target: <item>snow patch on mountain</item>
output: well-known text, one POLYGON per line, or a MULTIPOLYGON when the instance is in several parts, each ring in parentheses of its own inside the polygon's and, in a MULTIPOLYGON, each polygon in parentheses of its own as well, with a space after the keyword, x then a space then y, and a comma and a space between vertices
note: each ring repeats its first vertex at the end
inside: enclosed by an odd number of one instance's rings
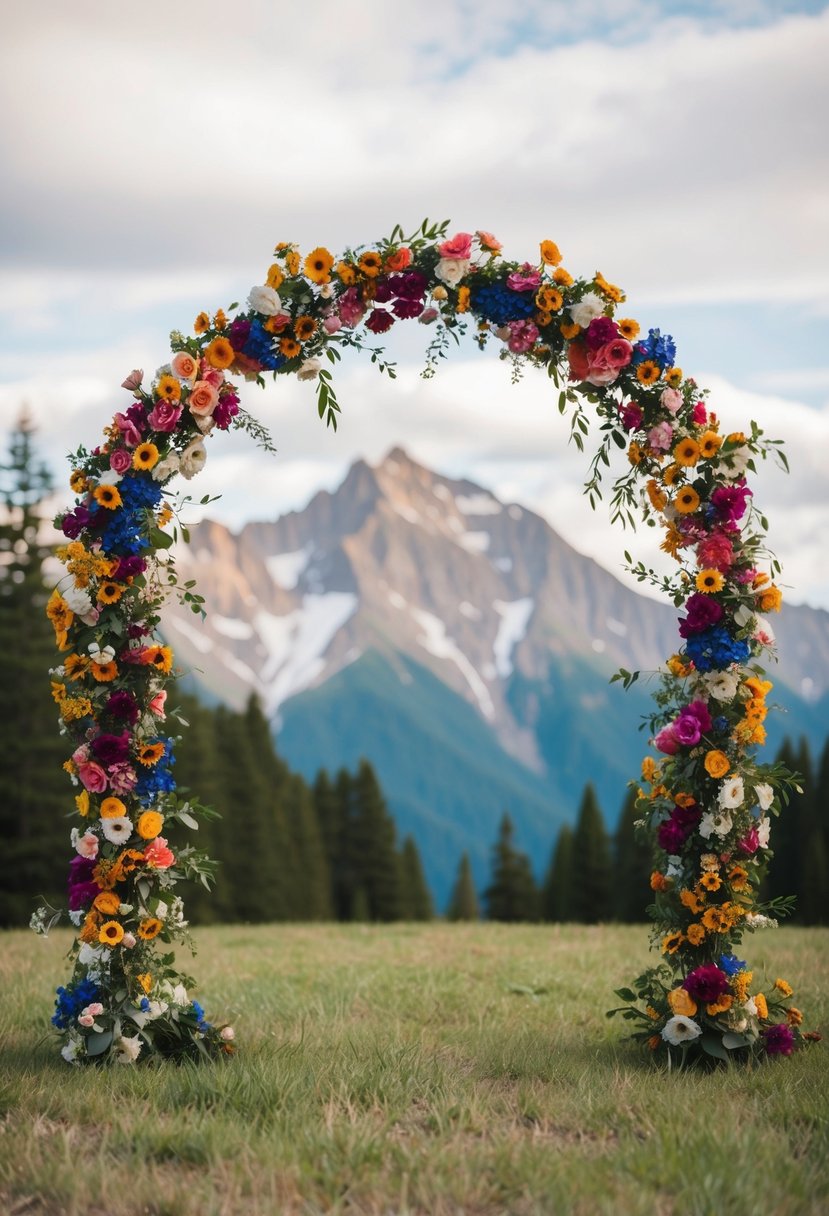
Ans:
POLYGON ((531 596, 510 602, 495 600, 493 606, 501 618, 493 647, 496 672, 502 678, 507 678, 513 671, 512 654, 516 645, 525 637, 528 624, 534 609, 534 601, 531 596))
POLYGON ((470 495, 460 495, 455 498, 455 503, 458 510, 467 515, 479 516, 500 514, 503 509, 501 503, 485 493, 470 495))
POLYGON ((436 657, 454 662, 466 680, 484 716, 490 720, 494 719, 495 713, 493 701, 484 681, 468 658, 451 638, 447 636, 444 622, 430 613, 423 610, 413 610, 412 615, 425 633, 417 638, 418 643, 436 657))
POLYGON ((233 618, 228 618, 215 614, 211 614, 210 619, 214 631, 224 636, 236 640, 248 640, 253 636, 254 631, 251 625, 244 621, 233 618))
POLYGON ((272 581, 285 590, 291 590, 295 589, 310 560, 314 546, 309 544, 300 550, 274 555, 265 556, 265 564, 272 581))
POLYGON ((213 641, 203 630, 198 628, 187 619, 172 617, 167 623, 171 625, 187 638, 199 653, 205 654, 210 652, 214 647, 213 641))
POLYGON ((309 686, 325 667, 324 655, 331 640, 358 608, 358 596, 347 591, 303 595, 302 606, 285 615, 279 616, 260 610, 255 616, 254 625, 269 653, 263 666, 261 676, 269 712, 273 712, 290 696, 309 686))
POLYGON ((472 532, 463 532, 458 537, 458 543, 469 552, 479 554, 487 551, 491 542, 491 537, 489 533, 484 531, 474 531, 472 532))
POLYGON ((482 616, 481 610, 466 600, 459 603, 459 612, 470 620, 480 620, 482 616))

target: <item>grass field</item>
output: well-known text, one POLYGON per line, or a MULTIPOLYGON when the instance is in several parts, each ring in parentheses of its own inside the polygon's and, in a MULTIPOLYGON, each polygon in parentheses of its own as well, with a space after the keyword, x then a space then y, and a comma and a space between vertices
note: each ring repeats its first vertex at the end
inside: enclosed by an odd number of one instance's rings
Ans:
MULTIPOLYGON (((235 1021, 241 1050, 233 1059, 204 1067, 71 1068, 61 1060, 47 1030, 52 990, 66 978, 67 934, 54 934, 45 942, 24 931, 0 935, 0 1210, 4 1216, 285 1216, 338 1213, 492 1216, 497 1213, 651 1214, 693 1216, 782 1216, 829 1212, 829 1055, 823 1042, 793 1058, 705 1073, 666 1073, 622 1039, 626 1023, 604 1018, 613 991, 649 963, 645 929, 438 924, 423 926, 261 926, 199 930, 194 971, 208 1015, 235 1021)), ((782 929, 751 938, 742 951, 757 973, 791 981, 808 1028, 827 1027, 827 931, 782 929)))

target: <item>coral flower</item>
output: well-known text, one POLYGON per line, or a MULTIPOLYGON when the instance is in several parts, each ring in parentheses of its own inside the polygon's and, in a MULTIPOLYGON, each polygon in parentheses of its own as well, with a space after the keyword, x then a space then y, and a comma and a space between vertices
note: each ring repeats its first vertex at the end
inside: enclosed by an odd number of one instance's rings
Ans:
POLYGON ((143 855, 144 860, 156 869, 167 869, 175 863, 175 856, 169 848, 165 838, 158 836, 145 847, 143 855))
POLYGON ((407 247, 400 247, 386 257, 385 264, 385 270, 392 272, 400 272, 406 269, 411 265, 412 259, 411 250, 407 247))

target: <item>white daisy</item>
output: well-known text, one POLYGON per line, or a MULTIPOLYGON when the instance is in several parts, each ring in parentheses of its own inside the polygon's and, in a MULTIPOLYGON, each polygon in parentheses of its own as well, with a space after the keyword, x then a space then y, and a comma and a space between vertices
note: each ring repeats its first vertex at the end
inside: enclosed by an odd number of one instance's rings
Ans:
POLYGON ((118 844, 122 844, 127 842, 132 834, 133 828, 132 821, 127 817, 123 816, 113 818, 105 819, 101 821, 102 830, 105 837, 110 843, 118 844))
POLYGON ((720 789, 718 800, 719 806, 724 809, 733 809, 742 805, 745 795, 743 780, 740 776, 735 776, 724 782, 720 789))

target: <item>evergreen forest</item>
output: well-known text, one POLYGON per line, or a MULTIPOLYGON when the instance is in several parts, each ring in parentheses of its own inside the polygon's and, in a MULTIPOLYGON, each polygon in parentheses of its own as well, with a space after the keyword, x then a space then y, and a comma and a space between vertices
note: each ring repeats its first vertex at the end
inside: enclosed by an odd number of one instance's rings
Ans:
MULTIPOLYGON (((268 721, 254 697, 240 714, 222 706, 209 707, 184 695, 167 717, 171 734, 180 722, 175 774, 179 791, 221 812, 202 822, 197 844, 219 863, 212 891, 197 886, 182 891, 190 922, 363 921, 427 920, 436 915, 417 845, 410 835, 400 842, 397 827, 369 760, 361 759, 354 772, 320 770, 310 785, 279 757, 268 721)), ((50 691, 49 672, 59 661, 45 607, 50 589, 43 580, 43 565, 51 550, 43 542, 44 503, 52 488, 49 472, 38 460, 33 425, 23 413, 0 468, 0 651, 4 658, 5 745, 0 754, 0 926, 23 926, 43 898, 57 908, 64 905, 74 791, 62 766, 67 756, 50 691)), ((651 853, 635 836, 635 790, 628 793, 611 834, 592 785, 587 784, 572 825, 561 828, 542 875, 521 849, 507 808, 492 846, 489 881, 478 890, 467 853, 461 856, 445 916, 454 922, 486 918, 508 922, 640 922, 650 901, 651 853)), ((801 775, 803 788, 773 827, 774 854, 767 881, 767 896, 797 895, 796 923, 829 923, 829 740, 816 762, 805 742, 785 742, 778 757, 801 775)))

